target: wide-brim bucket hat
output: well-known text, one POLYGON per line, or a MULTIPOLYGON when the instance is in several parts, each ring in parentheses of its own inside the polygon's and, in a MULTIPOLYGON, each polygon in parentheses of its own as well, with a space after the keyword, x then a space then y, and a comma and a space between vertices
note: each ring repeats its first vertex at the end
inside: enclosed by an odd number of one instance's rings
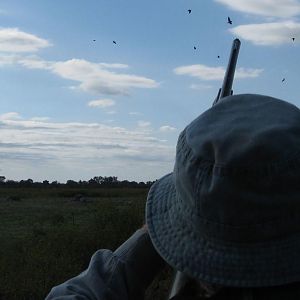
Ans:
POLYGON ((146 205, 146 221, 152 242, 157 251, 171 266, 189 276, 209 283, 235 287, 256 287, 280 285, 300 281, 300 110, 295 106, 282 100, 266 96, 251 94, 245 94, 227 97, 203 113, 183 130, 178 139, 175 164, 173 172, 156 181, 150 189, 146 205))

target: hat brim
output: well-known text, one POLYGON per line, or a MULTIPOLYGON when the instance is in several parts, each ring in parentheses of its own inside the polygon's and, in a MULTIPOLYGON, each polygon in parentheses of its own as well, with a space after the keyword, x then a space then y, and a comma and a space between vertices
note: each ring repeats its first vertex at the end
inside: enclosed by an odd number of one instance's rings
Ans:
POLYGON ((176 190, 172 172, 159 180, 152 186, 149 192, 146 207, 146 220, 150 236, 153 244, 158 252, 166 262, 176 269, 193 278, 219 285, 237 287, 257 287, 281 285, 290 283, 300 281, 300 234, 296 234, 273 241, 245 244, 214 240, 204 236, 199 235, 187 220, 183 218, 181 212, 175 208, 176 190))

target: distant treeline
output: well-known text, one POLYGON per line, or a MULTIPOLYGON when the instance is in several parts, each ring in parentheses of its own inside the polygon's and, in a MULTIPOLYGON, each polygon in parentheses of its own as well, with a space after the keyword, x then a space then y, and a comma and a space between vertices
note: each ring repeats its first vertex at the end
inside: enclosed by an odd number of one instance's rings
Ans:
POLYGON ((60 186, 75 187, 98 186, 97 187, 101 186, 106 187, 150 187, 155 181, 140 182, 124 180, 120 181, 118 179, 116 176, 107 176, 109 177, 96 176, 86 181, 78 180, 80 181, 68 180, 67 179, 66 183, 61 183, 57 181, 51 181, 45 180, 41 182, 35 182, 31 179, 17 181, 13 180, 7 180, 5 176, 0 176, 0 185, 10 186, 17 187, 15 186, 26 187, 56 187, 60 186))

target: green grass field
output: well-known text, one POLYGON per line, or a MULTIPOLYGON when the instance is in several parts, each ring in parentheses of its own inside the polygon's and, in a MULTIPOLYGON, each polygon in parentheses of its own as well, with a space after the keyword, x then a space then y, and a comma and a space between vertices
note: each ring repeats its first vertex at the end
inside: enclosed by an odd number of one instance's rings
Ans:
MULTIPOLYGON (((95 187, 79 188, 58 187, 40 188, 33 187, 21 188, 0 186, 0 298, 0 299, 11 300, 27 300, 43 299, 52 287, 82 272, 88 265, 90 258, 95 251, 102 248, 114 250, 144 223, 144 211, 148 188, 111 188, 95 187)), ((171 276, 171 270, 167 269, 156 279, 146 293, 146 299, 166 299, 171 276)))

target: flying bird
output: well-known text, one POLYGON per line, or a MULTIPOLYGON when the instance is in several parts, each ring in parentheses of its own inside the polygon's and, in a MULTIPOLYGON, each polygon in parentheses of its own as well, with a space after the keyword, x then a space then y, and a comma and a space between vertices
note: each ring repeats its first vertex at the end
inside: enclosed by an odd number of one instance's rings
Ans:
POLYGON ((191 14, 192 10, 190 9, 188 9, 188 13, 191 14))
POLYGON ((292 40, 295 41, 295 38, 293 36, 292 40))
POLYGON ((97 39, 93 39, 94 43, 96 40, 97 39))
POLYGON ((217 57, 220 58, 219 54, 217 57))
POLYGON ((196 47, 194 45, 194 50, 196 50, 196 47))
POLYGON ((116 44, 116 41, 113 41, 114 44, 116 44))
POLYGON ((227 19, 228 20, 227 23, 231 25, 232 25, 232 21, 229 16, 227 19))
POLYGON ((283 78, 282 81, 283 83, 285 80, 285 78, 283 78))

